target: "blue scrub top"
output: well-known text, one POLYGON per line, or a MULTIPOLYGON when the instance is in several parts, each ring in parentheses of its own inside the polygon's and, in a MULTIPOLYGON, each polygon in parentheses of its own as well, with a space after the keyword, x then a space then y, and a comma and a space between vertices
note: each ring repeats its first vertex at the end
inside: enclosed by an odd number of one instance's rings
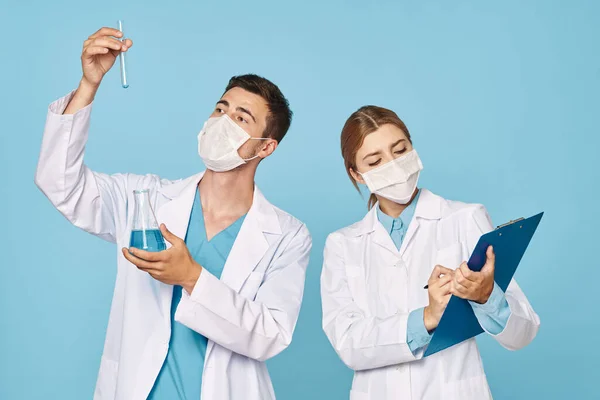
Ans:
MULTIPOLYGON (((172 329, 168 353, 160 372, 148 399, 153 400, 200 400, 201 392, 202 376, 208 338, 174 320, 175 312, 182 296, 182 286, 174 286, 171 310, 171 323, 172 329)), ((226 261, 245 217, 244 215, 227 228, 217 234, 209 242, 207 238, 199 192, 197 189, 185 239, 186 244, 194 260, 216 277, 220 278, 226 261)))

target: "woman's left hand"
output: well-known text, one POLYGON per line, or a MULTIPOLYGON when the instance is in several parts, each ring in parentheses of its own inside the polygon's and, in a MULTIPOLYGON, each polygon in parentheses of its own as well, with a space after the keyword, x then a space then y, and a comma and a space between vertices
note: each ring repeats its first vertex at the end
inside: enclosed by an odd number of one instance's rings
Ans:
POLYGON ((494 287, 495 255, 492 246, 489 246, 486 253, 486 262, 480 272, 471 271, 466 262, 462 263, 459 268, 455 270, 454 278, 451 284, 451 293, 456 296, 465 299, 473 301, 480 304, 486 303, 490 296, 494 287))

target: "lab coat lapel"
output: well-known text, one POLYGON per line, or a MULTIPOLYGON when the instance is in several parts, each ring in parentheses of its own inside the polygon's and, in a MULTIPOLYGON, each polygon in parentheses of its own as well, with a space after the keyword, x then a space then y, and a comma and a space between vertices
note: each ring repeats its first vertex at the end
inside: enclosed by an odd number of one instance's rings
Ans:
MULTIPOLYGON (((204 173, 200 173, 180 182, 175 183, 159 190, 164 196, 171 198, 170 201, 157 210, 157 219, 159 224, 164 223, 168 230, 181 239, 185 239, 192 207, 198 184, 204 173)), ((161 311, 166 324, 170 327, 170 318, 173 286, 165 284, 159 281, 155 281, 159 288, 161 303, 161 311)), ((167 247, 172 246, 165 240, 167 247)))
POLYGON ((420 220, 425 219, 433 220, 441 218, 441 199, 439 196, 435 195, 426 189, 422 189, 416 207, 414 217, 410 223, 406 234, 403 240, 400 250, 401 257, 407 249, 411 241, 419 229, 420 225, 420 220))
POLYGON ((420 225, 419 218, 417 218, 416 213, 412 220, 409 224, 406 234, 402 242, 400 249, 400 255, 402 256, 405 252, 410 242, 418 230, 420 225))
POLYGON ((379 207, 379 203, 376 203, 373 207, 367 214, 363 220, 363 223, 367 231, 371 232, 373 242, 378 245, 395 255, 398 255, 398 251, 390 235, 386 230, 379 220, 377 216, 377 208, 379 207))
POLYGON ((266 253, 269 247, 269 243, 265 237, 265 233, 277 234, 281 234, 281 230, 277 216, 273 207, 263 196, 261 192, 255 186, 253 203, 243 222, 237 237, 227 259, 221 276, 221 280, 238 293, 246 279, 255 268, 266 253))
POLYGON ((382 247, 393 254, 398 255, 398 251, 390 235, 379 221, 377 219, 377 223, 374 228, 373 235, 373 242, 382 247))
POLYGON ((413 219, 410 223, 399 252, 396 248, 394 243, 390 235, 379 221, 377 215, 377 210, 379 203, 375 204, 362 221, 360 230, 359 228, 356 234, 362 234, 371 233, 373 236, 373 242, 397 256, 402 256, 406 251, 409 245, 421 226, 421 219, 427 219, 431 220, 440 219, 441 215, 441 198, 426 189, 421 189, 421 193, 416 207, 413 219))

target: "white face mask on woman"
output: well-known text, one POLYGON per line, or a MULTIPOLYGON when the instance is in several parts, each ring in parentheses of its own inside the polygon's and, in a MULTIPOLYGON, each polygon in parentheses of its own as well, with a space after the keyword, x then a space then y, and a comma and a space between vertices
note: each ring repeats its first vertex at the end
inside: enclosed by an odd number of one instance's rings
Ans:
POLYGON ((258 157, 258 155, 248 159, 244 159, 239 156, 238 149, 249 140, 267 140, 270 138, 253 138, 227 115, 221 115, 223 116, 208 118, 198 136, 198 152, 207 169, 217 172, 222 172, 229 171, 245 163, 258 157))
POLYGON ((376 168, 361 174, 365 182, 371 193, 376 194, 400 204, 407 204, 411 199, 417 186, 418 179, 423 166, 415 149, 404 155, 382 165, 376 168))

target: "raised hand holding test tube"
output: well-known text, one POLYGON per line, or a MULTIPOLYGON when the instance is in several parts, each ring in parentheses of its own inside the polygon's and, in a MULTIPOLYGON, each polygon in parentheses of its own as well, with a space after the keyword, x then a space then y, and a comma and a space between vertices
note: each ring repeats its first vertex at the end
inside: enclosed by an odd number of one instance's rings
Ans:
POLYGON ((84 41, 81 57, 82 69, 83 75, 79 86, 64 112, 64 114, 73 114, 84 107, 90 104, 93 100, 101 82, 106 73, 111 69, 119 55, 126 52, 132 47, 133 43, 129 38, 125 40, 122 32, 114 28, 105 27, 100 29, 91 35, 84 41))

